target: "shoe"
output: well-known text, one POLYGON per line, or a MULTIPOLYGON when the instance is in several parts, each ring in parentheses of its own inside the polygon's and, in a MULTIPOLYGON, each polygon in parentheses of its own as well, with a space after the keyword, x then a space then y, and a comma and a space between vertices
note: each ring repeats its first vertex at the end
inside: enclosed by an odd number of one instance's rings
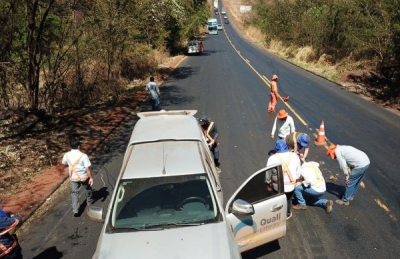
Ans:
POLYGON ((289 215, 288 214, 286 220, 290 219, 292 216, 292 212, 290 212, 289 215))
POLYGON ((216 167, 216 171, 219 175, 221 173, 221 169, 218 167, 216 167))
POLYGON ((75 217, 79 217, 79 212, 73 212, 73 216, 75 217))
POLYGON ((328 202, 327 200, 326 207, 326 213, 331 213, 331 212, 333 209, 333 202, 334 201, 330 200, 328 202))
POLYGON ((292 208, 296 210, 307 210, 307 206, 306 205, 302 205, 298 204, 296 206, 295 204, 292 208))
POLYGON ((336 200, 336 202, 335 200, 336 204, 341 205, 346 205, 346 206, 350 205, 349 201, 346 202, 342 200, 336 200))

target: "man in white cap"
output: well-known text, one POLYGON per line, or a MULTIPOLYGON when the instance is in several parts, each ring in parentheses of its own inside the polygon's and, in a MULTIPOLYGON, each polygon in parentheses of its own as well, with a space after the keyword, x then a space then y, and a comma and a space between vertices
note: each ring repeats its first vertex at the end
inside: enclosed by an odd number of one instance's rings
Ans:
POLYGON ((319 163, 315 162, 305 162, 301 167, 301 176, 302 180, 301 182, 297 182, 294 191, 294 195, 298 203, 297 205, 293 206, 293 209, 298 210, 307 210, 307 204, 311 206, 317 206, 325 209, 326 213, 330 213, 333 208, 333 200, 321 199, 319 197, 323 196, 326 190, 326 184, 322 173, 319 168, 319 163))
POLYGON ((278 138, 281 139, 285 139, 286 136, 294 132, 295 132, 295 127, 293 117, 289 116, 285 109, 281 109, 278 113, 275 119, 271 134, 271 138, 274 139, 276 129, 278 129, 278 138))
MULTIPOLYGON (((277 104, 277 101, 279 96, 277 83, 278 77, 275 73, 272 77, 270 85, 271 91, 270 95, 270 99, 268 107, 268 113, 275 113, 275 108, 277 104)), ((282 98, 284 102, 287 102, 289 99, 289 95, 288 97, 284 97, 282 98)))

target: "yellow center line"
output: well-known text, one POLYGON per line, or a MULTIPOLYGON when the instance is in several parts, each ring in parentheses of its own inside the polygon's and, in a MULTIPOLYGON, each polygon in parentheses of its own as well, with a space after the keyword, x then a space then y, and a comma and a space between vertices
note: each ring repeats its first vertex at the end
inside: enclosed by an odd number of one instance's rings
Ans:
MULTIPOLYGON (((241 59, 244 61, 268 87, 271 88, 271 86, 270 82, 266 76, 262 75, 251 65, 249 60, 243 57, 239 50, 236 49, 236 48, 231 41, 225 30, 224 29, 224 33, 228 40, 228 41, 233 48, 241 59)), ((305 121, 288 103, 283 101, 282 97, 278 94, 279 99, 280 99, 285 106, 295 115, 304 126, 306 126, 308 125, 305 121)))
MULTIPOLYGON (((235 46, 230 39, 225 30, 224 31, 226 37, 227 37, 228 41, 233 48, 241 59, 245 61, 245 62, 256 74, 270 89, 271 87, 271 83, 269 79, 264 75, 262 75, 251 65, 249 60, 244 58, 241 54, 239 50, 237 50, 235 46)), ((286 107, 295 115, 304 126, 305 126, 309 125, 302 118, 288 103, 283 101, 282 97, 278 94, 278 96, 286 107)), ((381 208, 387 213, 391 220, 396 221, 398 221, 397 217, 392 214, 387 206, 382 203, 379 199, 375 199, 375 201, 378 205, 381 208)), ((366 189, 364 182, 361 182, 361 188, 366 189)), ((324 145, 325 149, 327 149, 329 145, 324 145)), ((327 143, 329 142, 328 138, 325 136, 327 143)), ((313 133, 316 138, 317 136, 318 135, 313 133)))

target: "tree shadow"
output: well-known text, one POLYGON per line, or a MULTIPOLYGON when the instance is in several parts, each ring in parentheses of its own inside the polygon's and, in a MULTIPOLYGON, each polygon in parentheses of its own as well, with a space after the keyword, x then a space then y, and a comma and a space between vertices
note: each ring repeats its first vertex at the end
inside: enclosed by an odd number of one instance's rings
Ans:
POLYGON ((48 258, 54 259, 58 259, 63 257, 63 253, 57 250, 58 249, 54 246, 49 248, 48 248, 42 252, 38 255, 32 258, 33 259, 50 259, 48 258))

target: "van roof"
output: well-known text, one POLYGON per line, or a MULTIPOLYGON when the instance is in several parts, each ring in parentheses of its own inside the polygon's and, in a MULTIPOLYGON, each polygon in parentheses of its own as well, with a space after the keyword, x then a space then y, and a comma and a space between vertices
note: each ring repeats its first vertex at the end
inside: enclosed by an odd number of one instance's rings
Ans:
POLYGON ((162 141, 152 143, 138 144, 129 148, 128 150, 129 158, 123 172, 123 179, 143 178, 164 177, 180 175, 199 174, 205 174, 205 168, 200 150, 201 146, 199 141, 162 141))
POLYGON ((152 142, 166 140, 196 140, 201 141, 203 136, 198 122, 193 115, 197 112, 195 111, 182 111, 183 115, 175 111, 171 112, 161 111, 162 112, 146 113, 137 113, 141 118, 136 124, 129 142, 129 145, 147 142, 152 142))
POLYGON ((124 172, 123 179, 154 177, 205 173, 201 149, 204 138, 197 120, 194 116, 195 110, 187 111, 167 111, 138 113, 139 119, 134 128, 127 151, 127 161, 123 169, 124 172))

